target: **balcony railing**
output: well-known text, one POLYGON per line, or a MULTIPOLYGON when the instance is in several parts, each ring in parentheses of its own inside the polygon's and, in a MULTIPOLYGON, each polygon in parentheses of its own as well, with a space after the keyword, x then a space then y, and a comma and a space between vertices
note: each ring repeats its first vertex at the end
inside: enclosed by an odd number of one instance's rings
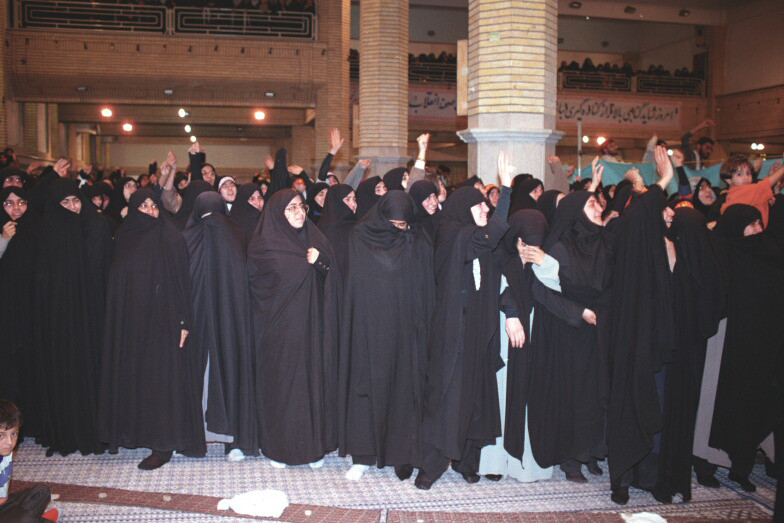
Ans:
MULTIPOLYGON (((435 62, 413 62, 409 61, 409 81, 417 83, 439 82, 440 83, 456 83, 457 68, 456 64, 452 64, 435 62)), ((356 54, 349 57, 350 67, 350 77, 355 80, 359 79, 359 58, 356 54)))
POLYGON ((591 72, 575 71, 561 71, 559 75, 559 87, 564 90, 577 90, 604 91, 681 96, 704 96, 704 80, 692 77, 641 75, 630 76, 622 73, 591 72))
POLYGON ((138 32, 169 34, 247 36, 270 38, 303 38, 312 39, 316 37, 315 14, 307 12, 270 12, 236 9, 181 7, 168 8, 161 6, 114 4, 68 0, 45 1, 39 0, 15 0, 13 14, 14 28, 48 28, 62 30, 92 30, 138 32))

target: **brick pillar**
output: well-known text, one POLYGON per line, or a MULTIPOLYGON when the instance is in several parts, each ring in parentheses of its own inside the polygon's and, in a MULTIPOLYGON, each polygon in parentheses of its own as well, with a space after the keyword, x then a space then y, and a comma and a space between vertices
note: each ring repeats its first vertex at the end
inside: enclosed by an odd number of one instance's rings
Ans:
MULTIPOLYGON (((6 107, 6 59, 6 46, 2 44, 0 51, 0 146, 4 147, 8 145, 8 125, 6 107)), ((4 2, 0 8, 0 35, 2 35, 2 42, 6 42, 6 32, 8 20, 8 14, 9 6, 4 2)))
POLYGON ((546 163, 546 156, 554 153, 555 145, 564 134, 555 130, 557 77, 557 0, 469 0, 468 85, 468 128, 457 133, 468 145, 468 176, 477 174, 487 183, 497 183, 497 158, 499 150, 505 150, 510 154, 517 173, 527 172, 542 180, 547 188, 567 189, 567 180, 553 180, 546 163))
POLYGON ((318 0, 317 7, 318 39, 327 44, 327 83, 317 91, 316 101, 315 139, 316 169, 320 166, 321 162, 330 149, 329 136, 329 129, 337 127, 345 141, 338 155, 333 161, 333 171, 341 173, 341 177, 348 173, 352 152, 350 125, 350 83, 348 58, 350 50, 350 0, 318 0))
POLYGON ((359 94, 359 157, 374 159, 373 174, 381 176, 389 169, 405 165, 409 158, 407 152, 408 110, 408 56, 409 34, 409 0, 362 0, 360 7, 360 71, 359 94))

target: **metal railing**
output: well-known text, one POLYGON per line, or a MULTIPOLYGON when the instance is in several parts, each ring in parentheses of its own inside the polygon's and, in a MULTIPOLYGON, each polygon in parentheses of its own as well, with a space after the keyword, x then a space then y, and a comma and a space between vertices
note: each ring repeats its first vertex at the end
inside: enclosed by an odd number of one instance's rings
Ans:
MULTIPOLYGON (((409 81, 417 83, 437 82, 442 83, 456 83, 457 69, 457 64, 442 63, 436 62, 432 63, 426 62, 413 62, 409 61, 409 81)), ((350 70, 350 78, 355 80, 359 79, 359 57, 355 55, 349 56, 350 70)))
POLYGON ((13 26, 19 28, 48 28, 62 30, 91 30, 159 33, 166 34, 200 34, 220 36, 253 36, 271 38, 299 38, 316 39, 315 14, 308 12, 268 12, 238 9, 182 7, 167 8, 162 6, 119 4, 72 0, 45 1, 41 0, 14 0, 12 14, 13 26))
POLYGON ((559 76, 559 88, 566 90, 576 90, 605 91, 682 96, 704 96, 705 90, 705 82, 701 78, 669 76, 640 75, 630 76, 620 73, 588 72, 578 71, 560 71, 559 76))

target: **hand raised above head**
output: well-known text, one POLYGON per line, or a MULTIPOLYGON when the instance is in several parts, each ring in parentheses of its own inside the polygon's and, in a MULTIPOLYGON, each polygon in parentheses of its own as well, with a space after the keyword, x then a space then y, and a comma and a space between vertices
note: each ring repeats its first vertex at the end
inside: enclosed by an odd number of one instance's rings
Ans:
POLYGON ((265 165, 268 170, 272 170, 273 169, 275 165, 273 157, 269 154, 268 153, 265 157, 265 165))

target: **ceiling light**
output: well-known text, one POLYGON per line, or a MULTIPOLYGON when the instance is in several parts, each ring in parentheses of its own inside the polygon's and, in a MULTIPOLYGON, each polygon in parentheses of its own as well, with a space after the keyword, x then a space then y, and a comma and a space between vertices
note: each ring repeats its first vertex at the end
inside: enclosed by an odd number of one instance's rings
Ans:
POLYGON ((687 9, 681 9, 679 12, 679 16, 683 17, 687 17, 690 15, 690 11, 687 9))
POLYGON ((605 137, 600 136, 598 137, 597 137, 596 141, 598 145, 603 145, 601 144, 605 143, 606 139, 605 137))
POLYGON ((178 111, 178 115, 180 118, 184 118, 188 116, 189 116, 189 114, 184 108, 180 108, 178 111))
POLYGON ((265 117, 266 116, 264 112, 259 110, 254 112, 254 118, 257 120, 263 120, 265 117))
POLYGON ((190 135, 190 141, 194 143, 197 141, 197 137, 192 135, 191 137, 190 135))
POLYGON ((573 1, 569 3, 569 7, 574 9, 578 9, 581 8, 582 4, 581 2, 577 1, 573 1))
POLYGON ((764 150, 765 147, 764 144, 761 143, 757 145, 757 150, 764 150))
POLYGON ((265 92, 265 96, 270 98, 275 97, 275 93, 273 92, 265 92))
POLYGON ((192 129, 191 126, 186 124, 184 127, 184 130, 186 133, 190 133, 192 129))
POLYGON ((757 143, 752 143, 751 145, 751 149, 753 150, 757 150, 758 148, 758 147, 757 143))
POLYGON ((164 91, 163 91, 165 95, 171 95, 175 92, 174 91, 173 89, 164 89, 164 91))
POLYGON ((668 149, 667 152, 668 155, 671 156, 673 155, 673 151, 672 149, 668 149))
POLYGON ((84 86, 77 86, 76 88, 77 92, 84 92, 88 89, 84 86))
POLYGON ((583 136, 582 139, 583 143, 588 143, 590 139, 589 138, 588 136, 583 136))
POLYGON ((122 130, 126 132, 130 132, 133 131, 133 125, 130 123, 124 123, 122 126, 122 130))
POLYGON ((112 116, 113 115, 113 111, 109 108, 108 107, 101 109, 100 113, 101 115, 102 116, 108 118, 112 116))

